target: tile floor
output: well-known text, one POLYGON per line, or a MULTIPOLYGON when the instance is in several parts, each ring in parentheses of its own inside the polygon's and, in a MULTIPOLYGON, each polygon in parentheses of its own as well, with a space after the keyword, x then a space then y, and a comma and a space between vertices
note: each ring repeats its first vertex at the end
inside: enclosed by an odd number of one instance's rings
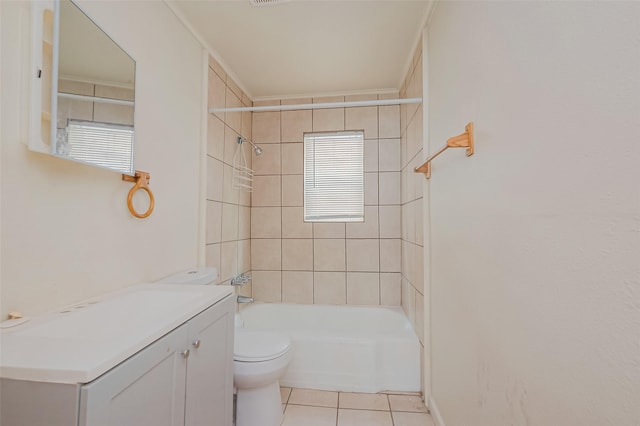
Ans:
POLYGON ((284 413, 282 426, 436 426, 419 395, 379 394, 351 393, 324 391, 282 387, 281 391, 284 413))

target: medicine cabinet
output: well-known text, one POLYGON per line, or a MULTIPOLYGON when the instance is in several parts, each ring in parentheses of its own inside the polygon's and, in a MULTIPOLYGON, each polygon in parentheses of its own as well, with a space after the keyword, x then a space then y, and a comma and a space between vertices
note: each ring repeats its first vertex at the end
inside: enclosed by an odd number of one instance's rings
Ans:
POLYGON ((105 168, 129 175, 134 175, 134 153, 135 61, 71 0, 32 1, 32 41, 30 117, 28 146, 31 150, 82 163, 105 168))

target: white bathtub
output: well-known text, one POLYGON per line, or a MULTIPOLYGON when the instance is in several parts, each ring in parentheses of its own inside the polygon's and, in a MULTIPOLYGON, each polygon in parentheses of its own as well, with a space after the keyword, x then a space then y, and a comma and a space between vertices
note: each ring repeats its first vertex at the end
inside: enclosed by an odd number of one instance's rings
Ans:
POLYGON ((294 352, 293 359, 285 375, 280 382, 281 386, 352 392, 420 391, 420 344, 402 308, 345 306, 257 303, 242 309, 240 315, 245 328, 281 332, 290 336, 294 352))

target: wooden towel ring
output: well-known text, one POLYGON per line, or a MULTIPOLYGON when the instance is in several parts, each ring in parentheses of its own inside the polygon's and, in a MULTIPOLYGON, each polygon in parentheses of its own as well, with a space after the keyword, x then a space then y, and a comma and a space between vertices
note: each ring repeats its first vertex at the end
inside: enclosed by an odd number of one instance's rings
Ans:
POLYGON ((126 181, 135 182, 135 184, 128 193, 127 202, 128 209, 134 217, 143 219, 151 215, 152 211, 153 211, 155 202, 153 194, 148 185, 150 180, 150 174, 146 172, 135 170, 135 176, 122 175, 122 180, 126 181), (148 210, 143 213, 138 213, 135 209, 132 202, 134 193, 140 190, 147 192, 150 201, 148 210))

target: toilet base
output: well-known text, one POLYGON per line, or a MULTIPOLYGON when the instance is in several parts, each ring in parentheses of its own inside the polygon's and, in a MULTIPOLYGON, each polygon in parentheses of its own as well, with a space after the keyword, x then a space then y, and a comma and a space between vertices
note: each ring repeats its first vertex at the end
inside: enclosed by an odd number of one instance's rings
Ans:
POLYGON ((282 419, 282 405, 279 382, 276 381, 262 387, 245 389, 237 389, 236 416, 236 426, 280 426, 282 419))

